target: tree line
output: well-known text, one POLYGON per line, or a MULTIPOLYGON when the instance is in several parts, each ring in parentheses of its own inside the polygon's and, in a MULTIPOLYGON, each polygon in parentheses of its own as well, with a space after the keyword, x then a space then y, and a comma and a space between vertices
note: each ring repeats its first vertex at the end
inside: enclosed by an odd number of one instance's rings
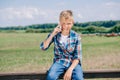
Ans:
MULTIPOLYGON (((118 33, 120 32, 120 20, 115 20, 117 21, 113 20, 109 20, 111 21, 101 21, 87 22, 83 23, 75 22, 73 28, 72 29, 78 32, 85 33, 109 33, 113 32, 118 33)), ((25 32, 29 32, 42 33, 49 32, 53 30, 53 27, 54 29, 57 25, 57 23, 48 23, 44 24, 37 24, 25 26, 14 26, 4 27, 0 27, 0 30, 14 30, 12 31, 17 30, 25 30, 25 32)))

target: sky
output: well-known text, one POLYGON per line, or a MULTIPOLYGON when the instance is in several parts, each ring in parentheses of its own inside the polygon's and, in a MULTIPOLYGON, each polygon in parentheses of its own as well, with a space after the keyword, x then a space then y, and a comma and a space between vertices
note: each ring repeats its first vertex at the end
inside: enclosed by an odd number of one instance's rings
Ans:
POLYGON ((59 21, 59 15, 61 11, 66 10, 72 10, 74 17, 74 21, 77 22, 88 22, 95 21, 112 20, 120 20, 120 0, 0 0, 0 27, 15 26, 22 26, 36 24, 53 23, 58 23, 59 21))

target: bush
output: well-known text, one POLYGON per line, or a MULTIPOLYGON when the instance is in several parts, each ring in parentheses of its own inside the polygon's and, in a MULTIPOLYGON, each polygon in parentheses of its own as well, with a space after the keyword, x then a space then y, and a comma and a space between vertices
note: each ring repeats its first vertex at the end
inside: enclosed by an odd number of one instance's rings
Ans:
POLYGON ((118 33, 120 32, 120 25, 116 25, 118 26, 113 26, 115 27, 111 28, 109 32, 113 32, 118 33))
POLYGON ((72 29, 73 30, 77 32, 81 32, 84 31, 84 28, 75 26, 73 26, 72 29))
POLYGON ((32 29, 26 29, 26 31, 24 32, 29 33, 33 33, 35 31, 32 29))
POLYGON ((52 29, 28 29, 24 32, 29 33, 48 33, 52 31, 52 29))
POLYGON ((107 29, 103 27, 90 26, 86 28, 85 27, 85 31, 89 33, 100 33, 107 32, 107 29))

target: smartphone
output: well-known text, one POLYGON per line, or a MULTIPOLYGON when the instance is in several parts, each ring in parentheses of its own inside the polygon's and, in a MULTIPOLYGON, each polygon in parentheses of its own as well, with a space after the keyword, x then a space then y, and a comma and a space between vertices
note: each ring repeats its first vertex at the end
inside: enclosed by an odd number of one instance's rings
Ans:
POLYGON ((61 29, 61 25, 59 23, 57 27, 61 29))

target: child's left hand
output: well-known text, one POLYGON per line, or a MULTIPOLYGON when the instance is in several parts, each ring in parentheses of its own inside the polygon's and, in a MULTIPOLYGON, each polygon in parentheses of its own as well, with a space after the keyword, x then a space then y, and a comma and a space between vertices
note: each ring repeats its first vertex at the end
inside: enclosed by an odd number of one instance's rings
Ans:
POLYGON ((72 74, 72 70, 68 69, 64 75, 64 80, 71 80, 72 74))

